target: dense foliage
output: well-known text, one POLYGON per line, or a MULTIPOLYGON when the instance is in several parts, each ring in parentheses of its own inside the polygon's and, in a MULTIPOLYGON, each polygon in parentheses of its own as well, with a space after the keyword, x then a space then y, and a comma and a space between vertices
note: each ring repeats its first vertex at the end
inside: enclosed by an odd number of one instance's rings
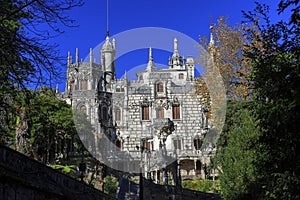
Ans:
POLYGON ((61 0, 57 1, 43 0, 44 1, 33 0, 29 1, 25 0, 2 0, 0 3, 0 90, 0 142, 5 143, 9 131, 7 126, 9 126, 8 121, 11 113, 15 112, 14 108, 14 104, 18 99, 15 94, 21 91, 26 99, 25 102, 28 103, 31 97, 30 92, 26 92, 27 88, 35 88, 44 85, 51 85, 53 80, 58 78, 60 73, 60 66, 62 65, 61 58, 55 44, 50 44, 49 39, 54 37, 63 32, 61 28, 73 26, 74 22, 68 16, 67 11, 82 4, 80 0, 61 0))
POLYGON ((252 95, 246 102, 229 102, 226 122, 219 143, 218 154, 216 158, 220 172, 221 192, 224 199, 300 199, 300 158, 298 153, 300 149, 300 93, 300 72, 299 61, 300 53, 299 49, 300 39, 300 20, 298 0, 281 0, 278 6, 279 13, 290 11, 290 21, 280 21, 272 24, 269 18, 268 6, 257 3, 256 10, 244 13, 247 20, 254 25, 251 29, 246 29, 245 33, 251 39, 244 49, 243 54, 251 61, 252 70, 250 78, 253 86, 252 95))
POLYGON ((267 6, 258 5, 254 13, 246 13, 246 17, 255 23, 260 34, 252 34, 253 39, 261 41, 262 45, 258 47, 250 44, 247 55, 251 60, 253 64, 253 75, 256 106, 255 112, 259 120, 260 134, 258 152, 260 152, 259 157, 256 163, 256 167, 258 174, 258 180, 256 184, 261 187, 261 195, 270 199, 300 199, 300 157, 298 152, 300 151, 300 128, 299 124, 300 120, 300 68, 299 64, 300 52, 300 19, 298 1, 282 1, 279 5, 279 11, 284 12, 286 6, 290 5, 291 13, 291 17, 289 22, 281 21, 272 25, 269 19, 267 6), (261 22, 257 21, 257 16, 260 16, 261 22))
POLYGON ((220 190, 220 181, 218 180, 215 181, 211 180, 201 180, 197 179, 199 180, 183 180, 182 183, 182 188, 192 190, 204 192, 219 192, 220 190))
POLYGON ((256 195, 255 189, 254 187, 256 179, 256 171, 254 163, 256 162, 257 156, 257 151, 254 149, 259 137, 259 131, 256 120, 250 110, 252 106, 247 102, 243 102, 235 101, 228 104, 227 122, 222 135, 219 141, 219 151, 215 159, 216 159, 221 167, 220 172, 221 193, 224 199, 255 199, 256 195))

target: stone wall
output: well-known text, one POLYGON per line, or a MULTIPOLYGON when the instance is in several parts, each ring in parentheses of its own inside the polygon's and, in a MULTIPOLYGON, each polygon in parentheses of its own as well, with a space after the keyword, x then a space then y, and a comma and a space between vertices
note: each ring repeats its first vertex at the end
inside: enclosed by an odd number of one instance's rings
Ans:
POLYGON ((144 199, 150 199, 171 200, 194 200, 198 199, 205 200, 221 200, 221 198, 219 194, 211 193, 207 193, 196 191, 184 189, 181 189, 174 186, 168 186, 158 185, 151 182, 145 180, 144 183, 144 199))
POLYGON ((80 200, 104 200, 115 199, 98 190, 57 171, 43 164, 24 155, 9 148, 0 145, 0 199, 7 200, 22 200, 43 199, 60 200, 65 199, 80 200))

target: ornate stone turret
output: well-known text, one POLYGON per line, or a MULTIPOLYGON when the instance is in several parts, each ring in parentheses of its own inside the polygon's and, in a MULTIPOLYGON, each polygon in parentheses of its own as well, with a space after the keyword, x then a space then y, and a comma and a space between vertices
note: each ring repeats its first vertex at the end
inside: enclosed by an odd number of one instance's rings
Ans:
POLYGON ((194 73, 195 65, 193 57, 189 56, 186 58, 187 75, 187 77, 188 75, 187 80, 192 81, 194 80, 194 73))
POLYGON ((169 58, 169 68, 172 69, 183 69, 184 67, 184 59, 179 55, 178 48, 178 41, 175 37, 174 39, 174 49, 173 53, 172 58, 169 58))
POLYGON ((111 83, 111 81, 116 79, 115 74, 116 76, 115 62, 116 50, 115 48, 116 44, 114 39, 112 40, 112 44, 110 41, 109 34, 107 31, 106 40, 102 47, 101 52, 101 63, 103 67, 103 71, 105 72, 105 80, 107 84, 111 83))

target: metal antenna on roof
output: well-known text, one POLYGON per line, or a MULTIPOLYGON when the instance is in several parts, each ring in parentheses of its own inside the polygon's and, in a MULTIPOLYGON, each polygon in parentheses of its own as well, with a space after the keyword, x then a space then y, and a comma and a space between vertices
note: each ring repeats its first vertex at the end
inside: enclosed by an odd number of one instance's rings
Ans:
POLYGON ((109 24, 108 15, 109 17, 108 13, 109 9, 108 8, 108 0, 106 2, 106 36, 109 36, 109 24))

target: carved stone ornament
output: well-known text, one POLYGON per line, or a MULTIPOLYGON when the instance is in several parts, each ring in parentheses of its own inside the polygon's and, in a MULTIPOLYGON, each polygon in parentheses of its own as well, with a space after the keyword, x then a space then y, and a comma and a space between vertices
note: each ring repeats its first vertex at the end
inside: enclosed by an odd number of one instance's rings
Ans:
POLYGON ((178 98, 175 96, 173 98, 172 104, 175 105, 180 105, 178 98))
POLYGON ((165 100, 159 99, 160 100, 156 100, 155 103, 155 107, 157 108, 162 107, 166 109, 167 111, 169 109, 169 105, 170 101, 169 100, 165 100))
POLYGON ((140 101, 141 106, 151 106, 152 105, 151 100, 150 102, 146 96, 141 102, 140 101))
POLYGON ((139 110, 140 104, 139 104, 135 102, 131 102, 128 106, 129 106, 129 109, 135 111, 133 112, 138 112, 139 110))

